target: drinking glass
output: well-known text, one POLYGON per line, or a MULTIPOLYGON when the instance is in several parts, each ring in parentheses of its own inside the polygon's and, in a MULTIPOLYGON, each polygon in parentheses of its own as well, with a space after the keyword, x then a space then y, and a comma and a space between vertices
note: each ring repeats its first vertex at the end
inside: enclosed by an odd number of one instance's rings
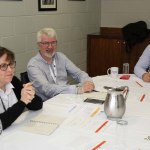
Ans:
POLYGON ((129 74, 129 63, 123 63, 123 74, 129 74))

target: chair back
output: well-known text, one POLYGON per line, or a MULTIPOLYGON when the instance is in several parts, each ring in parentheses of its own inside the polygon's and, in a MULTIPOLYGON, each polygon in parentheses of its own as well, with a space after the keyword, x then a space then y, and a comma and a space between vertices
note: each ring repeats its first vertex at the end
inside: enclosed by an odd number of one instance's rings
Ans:
POLYGON ((22 72, 24 73, 20 73, 20 78, 22 83, 25 84, 29 82, 30 82, 28 76, 27 72, 22 72))

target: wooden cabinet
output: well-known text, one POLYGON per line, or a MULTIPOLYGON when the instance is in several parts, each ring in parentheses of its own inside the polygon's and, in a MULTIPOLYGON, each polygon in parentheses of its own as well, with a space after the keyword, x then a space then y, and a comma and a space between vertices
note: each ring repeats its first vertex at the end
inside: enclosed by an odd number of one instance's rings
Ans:
POLYGON ((123 72, 122 71, 122 69, 123 63, 128 62, 130 66, 130 73, 133 73, 133 70, 135 65, 142 53, 146 46, 150 43, 150 39, 148 38, 146 39, 141 43, 136 44, 128 53, 126 50, 126 44, 122 37, 123 36, 119 36, 113 35, 114 36, 100 35, 99 33, 97 34, 89 34, 87 37, 87 69, 88 73, 91 77, 99 75, 103 75, 107 74, 107 69, 110 67, 114 66, 119 67, 119 73, 123 72))

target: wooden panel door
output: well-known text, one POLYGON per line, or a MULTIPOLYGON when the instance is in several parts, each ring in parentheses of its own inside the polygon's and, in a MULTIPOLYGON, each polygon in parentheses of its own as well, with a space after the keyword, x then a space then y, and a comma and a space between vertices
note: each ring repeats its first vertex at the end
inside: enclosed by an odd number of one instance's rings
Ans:
POLYGON ((121 68, 122 66, 122 40, 115 39, 103 38, 93 38, 95 37, 90 38, 88 37, 88 56, 88 61, 87 65, 89 75, 93 77, 94 76, 100 75, 104 75, 107 74, 107 69, 110 67, 115 66, 121 68))

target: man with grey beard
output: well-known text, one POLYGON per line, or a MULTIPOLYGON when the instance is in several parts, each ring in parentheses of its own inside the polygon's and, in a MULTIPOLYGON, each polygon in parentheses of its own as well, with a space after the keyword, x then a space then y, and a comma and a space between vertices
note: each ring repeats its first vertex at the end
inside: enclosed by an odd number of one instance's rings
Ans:
POLYGON ((41 97, 44 101, 49 99, 56 95, 64 93, 81 94, 86 92, 90 92, 95 89, 94 83, 93 83, 91 78, 89 77, 87 73, 81 70, 70 60, 62 53, 60 52, 56 52, 57 46, 57 38, 56 31, 52 28, 44 28, 37 32, 37 42, 39 49, 39 51, 36 56, 32 57, 27 66, 28 78, 29 76, 30 81, 34 81, 33 85, 35 89, 37 95, 41 97), (68 76, 70 76, 78 82, 78 84, 74 85, 72 85, 68 84, 68 76))

